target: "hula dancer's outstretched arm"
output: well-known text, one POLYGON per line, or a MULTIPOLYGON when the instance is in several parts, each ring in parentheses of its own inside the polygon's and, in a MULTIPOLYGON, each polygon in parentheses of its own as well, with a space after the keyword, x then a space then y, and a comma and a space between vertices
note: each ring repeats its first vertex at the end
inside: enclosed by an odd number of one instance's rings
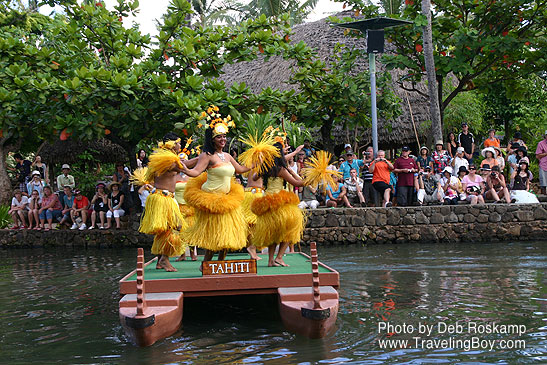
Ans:
POLYGON ((197 162, 194 167, 195 168, 189 169, 187 163, 192 160, 190 160, 183 163, 183 167, 182 172, 191 177, 196 177, 200 175, 202 173, 208 168, 210 161, 210 156, 206 153, 204 152, 200 154, 201 155, 197 158, 197 162))
POLYGON ((278 176, 283 178, 286 181, 292 185, 296 187, 301 187, 305 185, 304 181, 290 169, 282 168, 279 172, 278 176))
POLYGON ((190 169, 194 168, 196 165, 199 159, 199 156, 191 159, 182 161, 183 164, 190 169))
POLYGON ((242 174, 251 170, 251 168, 240 165, 231 155, 227 154, 231 163, 235 169, 235 172, 238 174, 242 174))

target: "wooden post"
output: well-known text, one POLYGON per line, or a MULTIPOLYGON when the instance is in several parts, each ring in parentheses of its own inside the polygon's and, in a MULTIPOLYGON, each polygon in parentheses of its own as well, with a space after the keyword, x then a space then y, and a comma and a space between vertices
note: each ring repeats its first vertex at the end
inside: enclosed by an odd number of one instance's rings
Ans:
POLYGON ((144 270, 144 252, 143 248, 138 248, 137 265, 137 271, 136 269, 137 277, 136 283, 137 299, 137 318, 145 315, 146 306, 145 297, 145 293, 144 270))
POLYGON ((312 273, 313 296, 314 304, 314 309, 321 309, 320 301, 319 278, 318 264, 317 255, 316 242, 311 242, 310 245, 311 251, 312 273))

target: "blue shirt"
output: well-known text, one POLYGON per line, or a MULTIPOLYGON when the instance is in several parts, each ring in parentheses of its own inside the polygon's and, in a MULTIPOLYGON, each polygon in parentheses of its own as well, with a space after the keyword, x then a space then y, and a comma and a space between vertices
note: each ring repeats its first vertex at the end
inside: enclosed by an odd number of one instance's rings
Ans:
MULTIPOLYGON (((327 191, 330 191, 332 195, 333 199, 337 199, 339 196, 341 192, 341 189, 343 185, 342 183, 338 183, 338 187, 337 191, 333 191, 330 185, 327 186, 327 191)), ((329 201, 330 199, 327 193, 326 197, 326 201, 329 201)))
POLYGON ((306 155, 306 157, 310 157, 315 151, 314 149, 310 147, 311 148, 303 148, 302 151, 304 151, 306 155))
POLYGON ((75 197, 73 194, 70 198, 65 194, 63 198, 64 206, 67 208, 72 208, 74 201, 75 197))
POLYGON ((356 169, 357 175, 358 177, 359 175, 359 169, 365 165, 363 161, 364 160, 357 159, 353 159, 351 165, 347 162, 349 161, 344 161, 341 165, 339 169, 339 171, 343 173, 343 176, 344 180, 350 178, 350 171, 352 168, 356 169))

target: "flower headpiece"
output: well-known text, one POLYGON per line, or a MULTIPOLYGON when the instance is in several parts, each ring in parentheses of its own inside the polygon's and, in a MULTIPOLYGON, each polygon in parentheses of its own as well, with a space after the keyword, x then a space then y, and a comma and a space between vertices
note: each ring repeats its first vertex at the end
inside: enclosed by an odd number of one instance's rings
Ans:
POLYGON ((219 135, 223 134, 227 134, 230 127, 235 127, 235 124, 229 114, 224 119, 219 112, 219 108, 215 105, 211 105, 207 110, 202 112, 200 116, 198 124, 198 128, 203 128, 201 127, 210 128, 213 130, 213 138, 219 135))
POLYGON ((270 126, 265 129, 263 135, 268 135, 274 139, 274 143, 280 143, 283 147, 283 149, 286 145, 286 143, 287 133, 282 131, 278 128, 274 128, 270 126))
POLYGON ((175 140, 171 140, 164 142, 159 142, 158 145, 159 148, 169 150, 173 150, 175 144, 181 142, 181 139, 179 138, 175 140))
POLYGON ((195 148, 190 149, 190 146, 193 141, 192 138, 188 138, 186 145, 184 147, 179 154, 179 158, 180 157, 184 160, 188 160, 190 156, 195 154, 199 155, 201 153, 200 146, 198 146, 195 148))

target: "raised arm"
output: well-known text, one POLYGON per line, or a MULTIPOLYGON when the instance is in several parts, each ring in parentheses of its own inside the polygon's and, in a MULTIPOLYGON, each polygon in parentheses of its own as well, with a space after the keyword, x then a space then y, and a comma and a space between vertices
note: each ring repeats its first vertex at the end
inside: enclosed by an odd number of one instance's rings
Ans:
POLYGON ((292 185, 296 187, 301 187, 305 185, 303 180, 292 171, 290 169, 282 168, 280 171, 278 176, 283 178, 286 181, 292 185))
POLYGON ((247 172, 251 170, 252 169, 245 166, 240 165, 230 154, 226 154, 229 156, 230 163, 231 162, 235 169, 235 172, 238 174, 242 174, 247 172))
POLYGON ((210 161, 210 157, 207 153, 203 152, 198 158, 197 162, 193 168, 189 170, 187 163, 192 160, 189 160, 184 162, 182 172, 191 177, 196 177, 206 170, 208 166, 210 161))
POLYGON ((290 153, 285 155, 285 158, 287 161, 294 157, 297 154, 303 149, 304 145, 301 145, 297 147, 296 146, 295 151, 294 151, 290 153))

